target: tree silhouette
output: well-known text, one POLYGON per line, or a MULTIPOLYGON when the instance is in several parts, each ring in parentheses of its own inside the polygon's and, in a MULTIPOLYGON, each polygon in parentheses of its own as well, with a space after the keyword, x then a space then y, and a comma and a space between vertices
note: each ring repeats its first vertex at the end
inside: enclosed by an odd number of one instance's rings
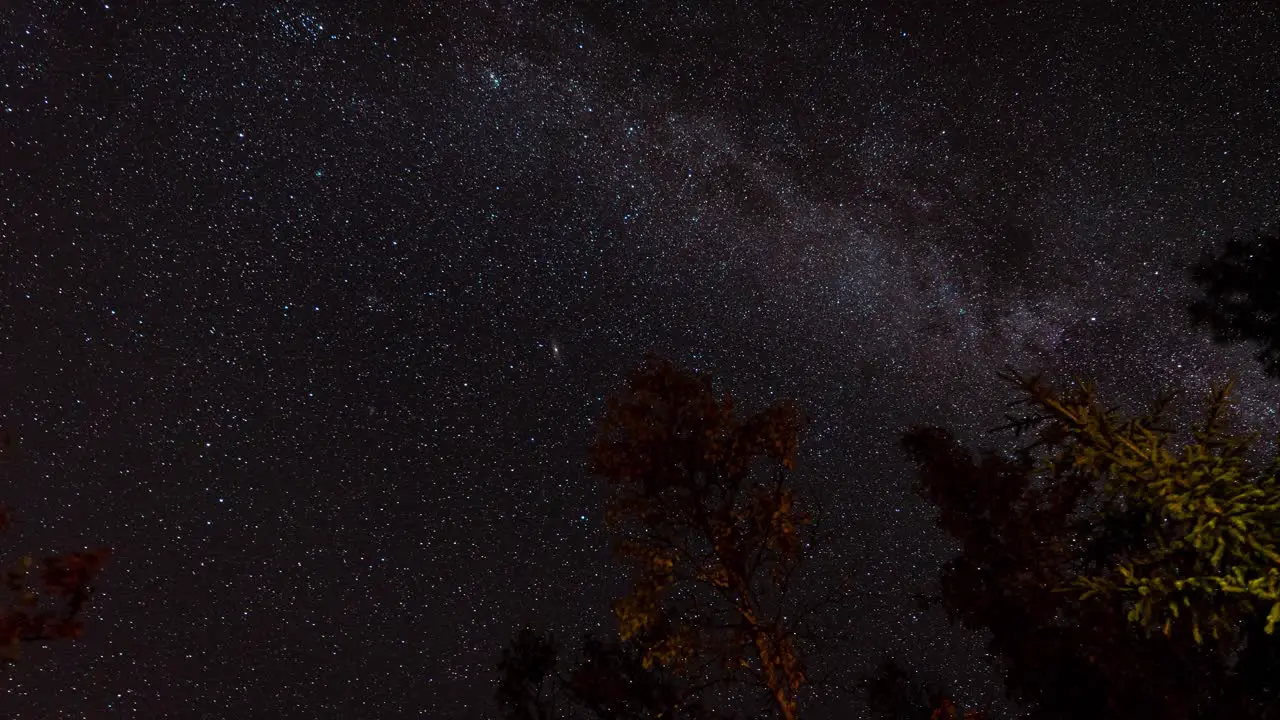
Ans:
POLYGON ((1221 343, 1250 342, 1258 346, 1257 357, 1269 374, 1280 377, 1280 236, 1261 236, 1252 242, 1230 240, 1219 254, 1206 256, 1192 271, 1192 277, 1204 294, 1189 307, 1194 322, 1211 327, 1215 341, 1221 343))
POLYGON ((804 620, 825 603, 826 598, 806 606, 797 601, 796 580, 814 518, 798 508, 800 501, 790 479, 798 443, 799 416, 789 403, 779 403, 743 419, 736 417, 731 397, 715 395, 708 379, 679 370, 667 362, 650 358, 630 376, 624 388, 609 400, 591 456, 591 469, 607 480, 611 492, 607 521, 616 538, 616 555, 633 568, 631 591, 614 604, 622 639, 643 647, 643 665, 668 667, 699 684, 730 682, 754 684, 764 690, 778 716, 788 720, 797 717, 797 694, 807 678, 798 645, 804 620))
POLYGON ((530 628, 524 628, 511 642, 509 647, 504 650, 498 666, 499 678, 496 699, 507 720, 550 720, 555 717, 557 695, 555 671, 558 658, 558 651, 551 637, 539 635, 530 628))
POLYGON ((880 664, 859 683, 868 710, 873 717, 884 720, 984 720, 984 714, 973 709, 966 711, 961 709, 939 684, 925 681, 912 673, 895 660, 887 659, 880 664))
MULTIPOLYGON (((18 662, 23 644, 63 639, 79 639, 83 632, 83 618, 93 591, 93 581, 109 557, 109 549, 87 551, 47 556, 38 561, 27 555, 12 563, 4 573, 0 593, 0 658, 7 663, 18 662)), ((0 463, 8 462, 13 450, 12 435, 0 431, 0 463)), ((8 508, 0 507, 0 533, 7 531, 12 521, 8 508)))
POLYGON ((1035 377, 1008 374, 1032 412, 1011 419, 1007 429, 1034 435, 1033 442, 1014 453, 983 451, 975 457, 941 429, 917 428, 904 437, 904 446, 920 468, 921 493, 939 508, 938 524, 961 543, 962 553, 944 568, 940 599, 955 618, 991 633, 991 651, 1003 661, 1009 692, 1033 707, 1034 718, 1129 718, 1274 717, 1277 710, 1274 619, 1276 612, 1278 511, 1277 462, 1258 470, 1243 460, 1252 437, 1232 435, 1226 428, 1227 387, 1212 393, 1206 419, 1179 448, 1163 414, 1170 397, 1159 397, 1151 413, 1131 418, 1099 406, 1094 389, 1084 384, 1062 395, 1035 377))
POLYGON ((503 655, 496 697, 506 720, 550 720, 554 718, 590 718, 596 720, 729 720, 729 716, 709 710, 700 699, 705 686, 690 685, 669 671, 644 663, 644 650, 634 643, 604 640, 590 635, 584 636, 581 650, 571 667, 562 670, 561 651, 551 636, 539 634, 526 628, 517 635, 503 655))
MULTIPOLYGON (((819 551, 823 542, 821 502, 801 496, 792 479, 801 421, 792 405, 783 401, 743 418, 737 417, 731 397, 716 395, 708 378, 681 370, 662 360, 650 357, 628 377, 620 391, 610 397, 591 451, 591 469, 608 483, 607 523, 614 534, 616 557, 632 567, 631 590, 613 605, 620 632, 614 641, 586 635, 576 662, 567 661, 550 637, 522 630, 502 657, 497 697, 508 720, 548 720, 552 718, 729 720, 753 712, 782 719, 799 716, 799 692, 809 681, 801 655, 836 646, 843 636, 835 628, 818 624, 820 613, 848 595, 847 578, 828 590, 815 588, 802 568, 805 558, 819 551)), ((829 686, 861 693, 872 711, 883 717, 981 720, 980 712, 964 712, 939 688, 901 691, 906 676, 889 664, 854 687, 833 683, 829 686)), ((848 670, 850 657, 833 658, 833 678, 848 670)))

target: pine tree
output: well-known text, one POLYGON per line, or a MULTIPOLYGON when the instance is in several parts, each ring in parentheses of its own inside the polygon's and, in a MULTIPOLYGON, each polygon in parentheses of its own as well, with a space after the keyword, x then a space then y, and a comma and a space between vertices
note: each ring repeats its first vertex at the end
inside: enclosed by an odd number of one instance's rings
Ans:
POLYGON ((1254 468, 1246 459, 1255 436, 1232 433, 1228 423, 1229 385, 1210 394, 1204 419, 1182 439, 1167 423, 1168 396, 1159 397, 1151 411, 1134 417, 1101 406, 1094 387, 1081 383, 1061 394, 1040 379, 1011 372, 1004 376, 1018 388, 1029 411, 1004 427, 1034 439, 1015 454, 986 451, 975 458, 940 429, 918 429, 905 436, 905 447, 921 467, 922 493, 940 508, 939 524, 962 543, 962 553, 944 569, 941 600, 962 622, 991 631, 993 653, 1003 660, 1010 689, 1042 718, 1159 716, 1164 718, 1267 717, 1278 709, 1274 677, 1275 640, 1280 502, 1276 461, 1254 468))

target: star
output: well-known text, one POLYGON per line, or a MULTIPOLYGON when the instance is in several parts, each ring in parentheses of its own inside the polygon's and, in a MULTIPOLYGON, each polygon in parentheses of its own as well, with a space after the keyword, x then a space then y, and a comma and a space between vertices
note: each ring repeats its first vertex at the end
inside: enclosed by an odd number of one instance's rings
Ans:
POLYGON ((0 287, 17 322, 0 323, 7 417, 21 440, 21 460, 1 466, 7 494, 42 543, 73 539, 127 548, 107 571, 83 642, 20 668, 9 689, 27 717, 158 715, 404 717, 494 717, 492 670, 516 623, 541 623, 567 637, 613 623, 608 604, 622 583, 605 529, 589 522, 607 492, 588 471, 583 447, 625 372, 651 351, 706 373, 743 408, 792 397, 814 424, 796 468, 826 482, 842 530, 824 562, 864 567, 869 593, 841 611, 865 644, 849 669, 893 651, 995 703, 1004 696, 1000 678, 968 653, 980 636, 898 601, 935 582, 949 547, 924 504, 903 502, 915 479, 895 448, 904 426, 943 424, 981 445, 1011 398, 994 374, 1004 365, 1096 380, 1120 403, 1143 403, 1168 386, 1204 391, 1214 379, 1237 376, 1242 414, 1279 428, 1273 393, 1245 348, 1217 348, 1186 320, 1187 267, 1228 235, 1274 224, 1279 145, 1265 47, 1251 39, 1280 36, 1280 18, 1254 2, 1207 21, 1186 3, 1146 4, 1101 15, 1014 3, 944 4, 928 15, 884 3, 833 3, 806 14, 769 2, 730 16, 695 3, 587 13, 571 2, 533 10, 511 3, 478 16, 447 3, 403 13, 290 0, 253 10, 198 2, 86 7, 36 0, 6 9, 5 161, 0 163, 0 287), (208 498, 235 515, 207 525, 208 498))

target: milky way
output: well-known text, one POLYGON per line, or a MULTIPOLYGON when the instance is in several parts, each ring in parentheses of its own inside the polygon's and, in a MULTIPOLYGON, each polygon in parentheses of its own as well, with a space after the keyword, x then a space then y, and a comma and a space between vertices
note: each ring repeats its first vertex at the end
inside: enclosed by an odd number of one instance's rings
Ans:
POLYGON ((903 600, 928 584, 951 549, 918 499, 894 439, 911 423, 947 424, 972 442, 998 421, 1009 392, 994 376, 1002 365, 1096 379, 1116 402, 1138 404, 1165 386, 1200 394, 1211 381, 1237 375, 1244 417, 1273 429, 1277 395, 1244 348, 1218 349, 1186 320, 1187 269, 1207 248, 1276 223, 1277 21, 1266 3, 1235 2, 1218 14, 1191 3, 1134 3, 1132 10, 1010 3, 794 5, 669 3, 572 4, 278 3, 36 3, 1 10, 0 365, 4 420, 21 439, 4 498, 20 517, 13 548, 115 547, 84 643, 34 651, 14 674, 0 706, 11 717, 487 717, 499 649, 523 623, 576 634, 609 626, 608 601, 622 588, 603 533, 599 486, 583 470, 584 450, 603 398, 647 351, 709 373, 749 405, 793 396, 808 416, 801 472, 830 491, 843 536, 821 567, 857 574, 859 591, 835 622, 859 635, 853 669, 892 653, 987 703, 1001 693, 978 638, 903 600))

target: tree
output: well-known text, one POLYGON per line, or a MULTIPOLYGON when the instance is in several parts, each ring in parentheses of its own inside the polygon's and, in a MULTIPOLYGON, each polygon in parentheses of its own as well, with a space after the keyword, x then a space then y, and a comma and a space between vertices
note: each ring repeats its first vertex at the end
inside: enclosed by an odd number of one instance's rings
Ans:
POLYGON ((991 651, 1003 660, 1011 693, 1035 708, 1035 717, 1273 717, 1277 713, 1275 625, 1280 507, 1276 462, 1254 469, 1245 460, 1253 436, 1231 434, 1227 427, 1228 387, 1211 394, 1205 419, 1184 442, 1164 423, 1170 396, 1159 397, 1150 412, 1133 418, 1100 406, 1094 388, 1082 383, 1063 395, 1035 377, 1005 374, 1019 389, 1031 414, 1011 418, 1006 428, 1035 439, 1011 454, 985 450, 975 457, 942 430, 921 427, 905 435, 904 446, 920 468, 921 493, 939 508, 939 525, 961 543, 961 554, 944 568, 940 599, 955 618, 991 632, 991 651))
POLYGON ((963 710, 939 684, 923 681, 894 660, 888 658, 859 683, 868 709, 872 716, 883 720, 983 720, 984 714, 975 710, 963 710))
POLYGON ((1253 242, 1230 240, 1219 254, 1206 256, 1192 271, 1192 277, 1204 294, 1190 305, 1190 312, 1195 323, 1210 326, 1215 341, 1222 343, 1248 341, 1258 346, 1257 357, 1269 374, 1280 377, 1280 236, 1261 236, 1253 242))
POLYGON ((797 696, 807 677, 799 646, 801 625, 821 601, 805 608, 796 602, 795 580, 812 527, 791 480, 798 443, 799 417, 793 406, 781 402, 743 419, 736 416, 730 396, 717 397, 708 378, 684 372, 666 362, 650 358, 629 377, 624 388, 609 400, 591 455, 591 469, 606 480, 611 490, 607 521, 616 538, 616 555, 632 567, 632 590, 614 604, 622 641, 639 645, 644 667, 664 666, 702 685, 745 682, 763 688, 777 716, 789 720, 798 716, 797 696))
POLYGON ((709 710, 699 699, 702 688, 688 685, 669 671, 643 663, 644 651, 635 644, 605 640, 589 635, 585 636, 577 660, 562 670, 561 651, 552 637, 526 628, 515 637, 499 665, 500 675, 496 697, 506 720, 550 720, 554 718, 592 718, 602 720, 729 720, 727 716, 709 710))
MULTIPOLYGON (((83 618, 94 589, 92 583, 109 557, 110 550, 100 549, 47 556, 38 562, 30 556, 24 556, 12 563, 4 573, 0 604, 0 660, 9 663, 18 662, 23 644, 62 639, 79 639, 83 632, 83 618)), ((10 434, 0 432, 0 462, 7 461, 12 454, 13 444, 10 434)), ((11 521, 9 509, 0 506, 0 534, 8 529, 11 521)))
POLYGON ((550 720, 555 717, 556 703, 555 670, 558 658, 558 651, 552 638, 538 634, 530 628, 524 628, 512 641, 509 647, 504 650, 498 668, 500 673, 496 699, 507 720, 550 720))
POLYGON ((1280 615, 1280 456, 1259 471, 1250 468, 1245 458, 1255 437, 1231 433, 1228 427, 1230 383, 1211 392, 1204 423, 1193 429, 1194 441, 1171 450, 1173 431, 1163 426, 1162 403, 1149 415, 1131 419, 1099 406, 1093 388, 1087 385, 1063 399, 1036 379, 1015 377, 1040 413, 1020 421, 1044 427, 1040 439, 1061 438, 1060 451, 1052 462, 1099 478, 1108 503, 1124 502, 1127 512, 1140 516, 1138 546, 1106 568, 1075 578, 1084 600, 1093 595, 1116 595, 1124 602, 1129 620, 1146 629, 1158 628, 1167 636, 1184 627, 1199 645, 1206 631, 1214 638, 1234 644, 1243 621, 1265 614, 1265 632, 1273 634, 1280 615))

